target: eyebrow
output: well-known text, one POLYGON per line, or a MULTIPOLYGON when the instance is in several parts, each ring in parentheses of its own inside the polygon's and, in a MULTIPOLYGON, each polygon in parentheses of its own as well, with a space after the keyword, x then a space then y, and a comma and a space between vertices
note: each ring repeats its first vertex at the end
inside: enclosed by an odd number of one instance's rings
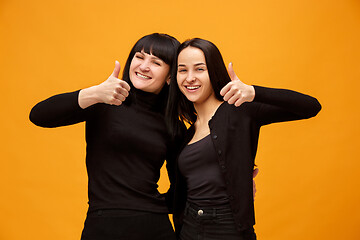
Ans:
POLYGON ((150 54, 147 53, 142 50, 142 51, 136 53, 139 53, 145 56, 145 54, 149 55, 151 58, 152 59, 159 60, 163 62, 165 62, 163 60, 158 57, 154 55, 150 54))
MULTIPOLYGON (((198 64, 194 64, 194 66, 205 65, 207 64, 204 63, 196 63, 198 64)), ((179 67, 184 67, 187 65, 183 64, 178 64, 179 67)))

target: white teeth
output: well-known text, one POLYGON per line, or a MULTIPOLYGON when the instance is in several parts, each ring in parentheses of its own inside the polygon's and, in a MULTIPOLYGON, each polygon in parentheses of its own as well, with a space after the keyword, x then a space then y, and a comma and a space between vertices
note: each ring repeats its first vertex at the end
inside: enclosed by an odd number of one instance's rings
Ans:
POLYGON ((192 90, 200 88, 200 86, 186 86, 187 89, 192 90))
POLYGON ((146 79, 150 79, 150 77, 143 75, 139 73, 136 73, 136 75, 142 78, 146 79))

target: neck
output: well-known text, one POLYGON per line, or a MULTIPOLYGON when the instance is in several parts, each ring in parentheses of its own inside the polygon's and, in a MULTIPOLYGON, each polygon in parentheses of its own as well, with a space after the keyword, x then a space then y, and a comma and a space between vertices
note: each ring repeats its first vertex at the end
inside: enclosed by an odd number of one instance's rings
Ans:
POLYGON ((194 103, 194 107, 197 113, 197 118, 196 122, 199 124, 200 123, 207 123, 212 117, 215 113, 218 108, 222 103, 222 101, 220 101, 213 96, 214 97, 211 97, 205 101, 201 103, 194 103))
POLYGON ((166 90, 162 91, 158 94, 153 93, 149 92, 146 92, 142 90, 136 89, 135 87, 130 90, 130 94, 131 102, 135 103, 135 105, 140 106, 140 107, 155 111, 160 111, 162 112, 164 110, 167 98, 167 94, 166 90))

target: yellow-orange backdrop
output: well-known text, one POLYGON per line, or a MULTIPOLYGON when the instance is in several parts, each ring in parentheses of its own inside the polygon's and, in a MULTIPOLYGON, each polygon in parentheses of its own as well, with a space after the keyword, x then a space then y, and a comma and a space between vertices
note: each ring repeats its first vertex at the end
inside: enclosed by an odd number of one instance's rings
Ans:
MULTIPOLYGON (((75 0, 50 1, 0 0, 0 32, 1 126, 0 211, 0 239, 8 240, 21 239, 79 239, 87 207, 87 179, 85 167, 84 124, 56 129, 42 129, 31 124, 28 119, 29 110, 37 102, 53 94, 84 88, 102 82, 112 72, 114 60, 118 59, 123 66, 131 47, 140 36, 154 32, 164 32, 175 36, 181 41, 191 37, 201 37, 213 41, 220 49, 226 61, 232 61, 238 75, 245 83, 294 89, 317 97, 323 105, 323 111, 314 119, 268 126, 262 129, 257 160, 261 172, 256 180, 258 189, 256 200, 256 229, 259 239, 273 240, 324 239, 360 239, 360 210, 357 205, 360 201, 359 185, 360 165, 358 88, 360 77, 360 2, 356 0, 311 0, 245 1, 241 0, 213 1, 155 1, 75 0)), ((161 191, 165 191, 168 184, 166 177, 162 177, 159 183, 161 191)))

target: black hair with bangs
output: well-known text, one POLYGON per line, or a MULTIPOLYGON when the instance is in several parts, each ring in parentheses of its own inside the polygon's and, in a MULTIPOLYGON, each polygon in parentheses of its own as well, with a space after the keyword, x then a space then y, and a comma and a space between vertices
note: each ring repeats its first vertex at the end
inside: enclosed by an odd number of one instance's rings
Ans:
POLYGON ((126 62, 123 73, 122 80, 126 81, 132 88, 133 86, 130 80, 129 73, 131 62, 136 52, 140 52, 143 51, 148 54, 151 54, 159 58, 163 61, 170 66, 170 73, 173 66, 176 57, 176 53, 177 49, 180 44, 178 40, 171 36, 166 34, 156 33, 152 33, 154 34, 147 35, 138 40, 135 44, 131 50, 126 62))
MULTIPOLYGON (((136 91, 130 79, 129 72, 131 63, 135 53, 143 51, 148 54, 151 54, 159 58, 163 61, 170 66, 170 73, 175 65, 176 53, 178 47, 180 43, 177 39, 169 35, 160 33, 154 33, 145 36, 138 40, 133 47, 130 52, 128 57, 123 71, 122 80, 126 81, 131 87, 131 92, 130 96, 125 99, 124 103, 129 106, 134 99, 136 102, 136 91)), ((158 101, 156 108, 162 111, 165 111, 169 91, 169 87, 166 83, 159 94, 158 101)))

